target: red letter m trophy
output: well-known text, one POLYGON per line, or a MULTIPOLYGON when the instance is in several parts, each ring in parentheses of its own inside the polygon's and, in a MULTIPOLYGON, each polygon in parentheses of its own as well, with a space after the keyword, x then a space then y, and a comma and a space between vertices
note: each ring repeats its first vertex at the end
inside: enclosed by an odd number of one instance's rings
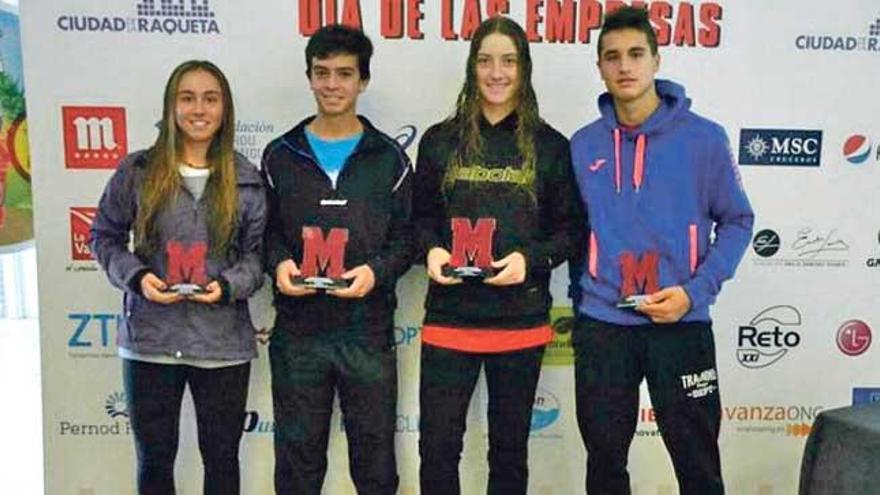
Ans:
POLYGON ((620 254, 619 259, 621 274, 620 299, 617 304, 617 308, 634 308, 643 302, 647 295, 659 291, 659 254, 654 251, 647 251, 639 259, 633 252, 624 252, 620 254))
POLYGON ((202 241, 187 244, 182 242, 168 241, 166 245, 167 265, 166 282, 171 291, 184 295, 191 295, 203 292, 205 285, 209 283, 206 272, 206 256, 208 249, 207 244, 202 241))
POLYGON ((494 275, 494 270, 491 266, 492 258, 493 237, 496 227, 496 218, 478 218, 475 227, 468 218, 455 217, 451 219, 452 241, 452 251, 450 261, 443 269, 444 276, 459 278, 470 277, 484 278, 494 275))
POLYGON ((303 259, 300 266, 301 276, 294 278, 294 284, 317 289, 333 289, 347 287, 348 282, 340 277, 345 271, 345 250, 349 236, 349 229, 339 228, 331 228, 325 239, 321 228, 317 227, 304 226, 302 230, 303 246, 303 259))

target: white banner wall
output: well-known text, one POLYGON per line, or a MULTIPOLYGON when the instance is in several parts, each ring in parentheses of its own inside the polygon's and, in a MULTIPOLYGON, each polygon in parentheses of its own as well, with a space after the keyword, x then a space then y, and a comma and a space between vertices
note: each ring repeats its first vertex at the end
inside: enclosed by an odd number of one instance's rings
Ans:
MULTIPOLYGON (((463 78, 468 34, 495 8, 523 24, 533 37, 534 79, 544 119, 567 135, 597 116, 595 101, 603 87, 595 66, 599 16, 615 1, 575 0, 263 0, 259 2, 191 0, 25 1, 21 7, 40 287, 46 475, 46 493, 84 495, 134 493, 134 455, 114 341, 122 301, 88 252, 88 229, 100 194, 121 154, 151 145, 161 113, 161 91, 172 68, 187 58, 207 58, 218 64, 230 78, 237 108, 239 149, 258 164, 264 144, 315 110, 305 77, 304 46, 312 29, 334 17, 360 24, 376 45, 371 82, 359 110, 406 146, 413 160, 423 130, 449 114, 463 78), (90 119, 105 131, 84 133, 90 119)), ((880 254, 878 182, 880 178, 880 107, 876 89, 880 76, 880 8, 870 0, 798 1, 721 0, 713 2, 646 1, 661 39, 661 76, 684 82, 698 112, 725 125, 757 216, 756 236, 733 281, 727 284, 713 312, 723 405, 722 458, 729 493, 770 495, 795 493, 805 436, 820 410, 880 398, 880 363, 871 333, 880 326, 877 301, 880 254)), ((569 328, 563 320, 547 356, 535 404, 530 449, 530 494, 582 494, 586 458, 575 422, 569 328)), ((401 494, 418 494, 418 354, 425 276, 416 268, 402 280, 396 333, 400 371, 398 446, 401 494)), ((265 344, 253 368, 242 452, 244 494, 272 493, 272 412, 265 344)), ((634 494, 676 494, 674 477, 646 396, 643 392, 638 431, 630 456, 634 494)), ((486 480, 485 388, 481 383, 472 402, 462 468, 464 493, 483 493, 486 480)), ((190 403, 186 405, 177 468, 179 494, 201 494, 201 470, 190 403)), ((344 434, 338 417, 334 419, 326 494, 350 494, 344 434)), ((270 327, 272 316, 265 290, 252 304, 259 327, 270 327)), ((566 313, 565 279, 561 270, 554 279, 555 316, 566 313)))

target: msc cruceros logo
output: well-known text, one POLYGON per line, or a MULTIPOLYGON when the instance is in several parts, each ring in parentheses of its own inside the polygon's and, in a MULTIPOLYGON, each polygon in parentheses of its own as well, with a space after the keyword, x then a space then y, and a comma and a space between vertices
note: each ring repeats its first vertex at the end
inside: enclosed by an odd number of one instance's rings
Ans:
POLYGON ((785 166, 808 167, 819 167, 822 153, 822 130, 784 129, 763 129, 743 128, 740 132, 740 144, 738 161, 740 165, 785 166))
POLYGON ((62 112, 65 158, 65 167, 71 169, 114 169, 121 158, 127 153, 127 138, 125 109, 121 107, 75 106, 63 106, 62 112))

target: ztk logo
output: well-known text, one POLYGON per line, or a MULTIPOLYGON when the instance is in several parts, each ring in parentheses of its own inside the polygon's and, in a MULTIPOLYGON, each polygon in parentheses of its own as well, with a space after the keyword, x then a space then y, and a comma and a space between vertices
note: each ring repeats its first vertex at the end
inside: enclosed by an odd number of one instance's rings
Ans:
POLYGON ((65 153, 65 167, 71 169, 114 169, 120 158, 127 154, 127 141, 125 108, 119 107, 63 106, 62 113, 65 153))
POLYGON ((799 327, 802 323, 802 318, 797 308, 787 305, 777 305, 765 309, 760 312, 746 325, 740 326, 738 330, 737 361, 744 367, 752 369, 764 368, 777 362, 785 356, 791 348, 797 347, 801 341, 801 336, 792 327, 799 327))
POLYGON ((97 347, 106 348, 111 346, 111 340, 116 334, 121 324, 122 316, 118 314, 104 313, 70 313, 67 316, 70 321, 75 322, 67 344, 68 348, 88 348, 97 347))

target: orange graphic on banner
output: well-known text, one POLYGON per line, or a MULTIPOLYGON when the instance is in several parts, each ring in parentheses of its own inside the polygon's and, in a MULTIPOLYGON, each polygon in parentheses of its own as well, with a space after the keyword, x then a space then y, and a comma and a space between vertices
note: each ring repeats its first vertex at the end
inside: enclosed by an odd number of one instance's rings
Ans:
POLYGON ((812 425, 804 423, 794 423, 786 425, 786 435, 791 436, 795 436, 802 437, 808 436, 812 429, 812 425))

